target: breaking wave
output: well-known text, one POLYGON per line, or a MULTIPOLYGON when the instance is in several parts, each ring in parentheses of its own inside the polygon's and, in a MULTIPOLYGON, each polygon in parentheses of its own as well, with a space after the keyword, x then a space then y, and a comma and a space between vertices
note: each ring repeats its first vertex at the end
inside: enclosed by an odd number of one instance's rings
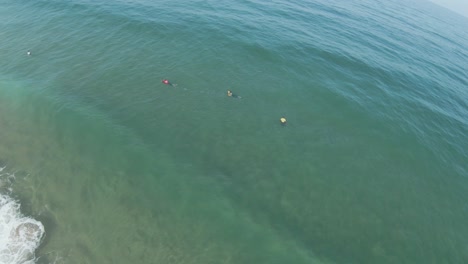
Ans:
POLYGON ((38 248, 45 233, 44 227, 42 223, 32 218, 23 215, 20 210, 21 204, 8 195, 11 191, 10 184, 10 180, 14 175, 2 172, 4 168, 0 168, 0 263, 5 264, 30 264, 35 263, 36 259, 35 254, 35 250, 38 248))

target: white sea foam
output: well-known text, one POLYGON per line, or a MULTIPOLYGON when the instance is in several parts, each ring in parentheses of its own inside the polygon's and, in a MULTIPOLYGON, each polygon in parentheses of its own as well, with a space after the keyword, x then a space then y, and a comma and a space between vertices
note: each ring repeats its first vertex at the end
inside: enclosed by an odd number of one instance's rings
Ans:
MULTIPOLYGON (((0 264, 30 264, 35 263, 35 251, 40 244, 42 238, 45 232, 44 228, 41 222, 21 214, 20 209, 20 204, 4 193, 0 193, 0 264)), ((0 173, 0 190, 4 189, 11 175, 0 173)), ((0 168, 0 172, 4 169, 0 168)))

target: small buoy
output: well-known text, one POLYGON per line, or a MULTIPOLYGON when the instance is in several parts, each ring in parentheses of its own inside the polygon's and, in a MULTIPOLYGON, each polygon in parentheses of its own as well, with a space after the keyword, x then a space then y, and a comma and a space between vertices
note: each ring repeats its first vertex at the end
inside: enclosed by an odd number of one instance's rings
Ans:
POLYGON ((285 117, 281 117, 280 120, 281 124, 284 124, 282 125, 286 124, 287 121, 285 117))

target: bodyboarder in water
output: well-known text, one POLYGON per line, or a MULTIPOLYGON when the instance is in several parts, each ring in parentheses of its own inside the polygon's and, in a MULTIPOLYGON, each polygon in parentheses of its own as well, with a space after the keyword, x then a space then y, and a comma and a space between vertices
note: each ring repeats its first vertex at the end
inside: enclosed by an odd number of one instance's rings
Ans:
POLYGON ((168 79, 163 79, 162 82, 163 84, 175 87, 176 86, 178 85, 176 84, 171 83, 168 79))
POLYGON ((237 98, 239 99, 242 98, 242 97, 232 93, 230 90, 227 90, 227 95, 228 97, 237 98))

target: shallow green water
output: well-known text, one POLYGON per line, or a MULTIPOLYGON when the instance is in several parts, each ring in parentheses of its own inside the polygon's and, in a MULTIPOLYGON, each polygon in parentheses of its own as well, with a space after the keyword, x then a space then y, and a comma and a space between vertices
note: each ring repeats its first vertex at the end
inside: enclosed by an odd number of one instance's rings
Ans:
POLYGON ((468 57, 468 20, 424 2, 364 1, 301 1, 297 3, 248 1, 153 2, 149 1, 8 1, 0 4, 0 96, 0 159, 8 172, 16 173, 12 196, 21 202, 23 212, 43 222, 47 233, 37 253, 39 263, 462 263, 468 262, 468 172, 467 161, 468 104, 466 64, 468 57), (226 89, 232 89, 241 99, 227 98, 226 89), (170 87, 160 83, 166 77, 178 86, 170 87), (281 115, 289 120, 286 126, 279 125, 281 115))

